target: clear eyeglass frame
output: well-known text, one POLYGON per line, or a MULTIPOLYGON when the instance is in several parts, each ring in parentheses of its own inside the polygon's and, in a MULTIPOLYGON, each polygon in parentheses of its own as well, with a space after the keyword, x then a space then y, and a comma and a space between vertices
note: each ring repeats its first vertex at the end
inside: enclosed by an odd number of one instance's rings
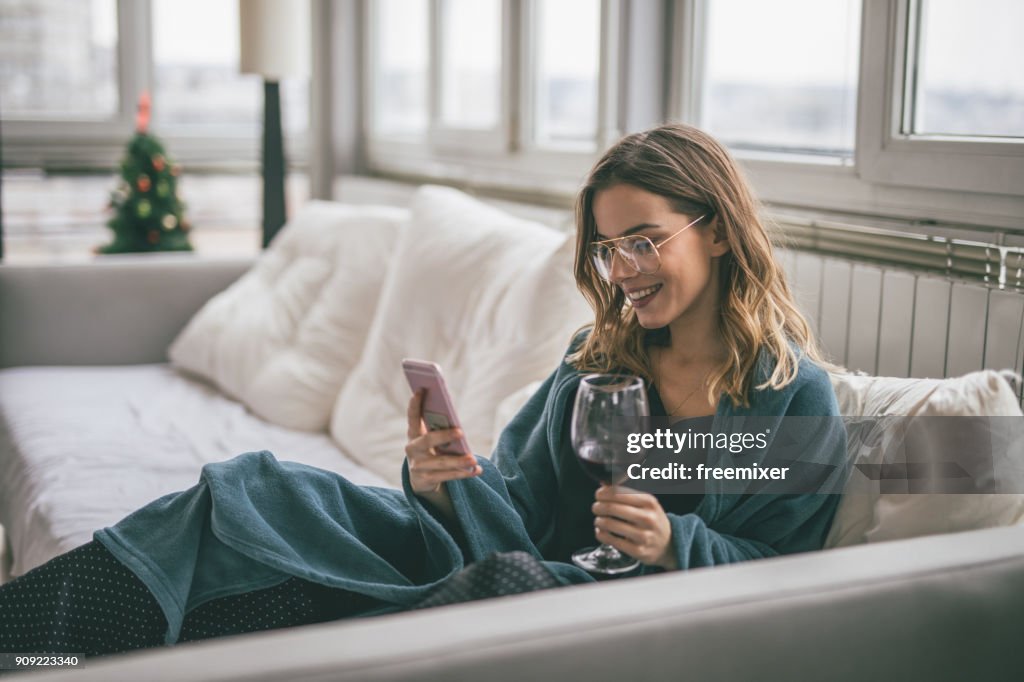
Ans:
POLYGON ((612 264, 615 254, 619 254, 625 264, 639 274, 654 274, 661 268, 660 249, 671 240, 705 218, 707 213, 697 218, 656 245, 645 235, 632 235, 593 242, 590 246, 590 254, 592 262, 599 276, 606 281, 611 281, 612 264))

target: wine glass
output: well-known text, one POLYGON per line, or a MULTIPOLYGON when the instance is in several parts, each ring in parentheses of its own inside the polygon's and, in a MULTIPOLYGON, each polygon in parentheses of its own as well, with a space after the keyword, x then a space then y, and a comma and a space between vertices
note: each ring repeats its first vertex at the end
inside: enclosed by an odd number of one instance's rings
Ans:
MULTIPOLYGON (((624 481, 629 464, 643 462, 647 451, 638 447, 627 448, 627 434, 644 431, 649 408, 643 380, 636 376, 621 374, 591 374, 581 379, 574 405, 571 427, 571 442, 578 459, 586 473, 601 483, 612 485, 624 481)), ((576 551, 571 558, 576 565, 592 573, 615 575, 631 571, 639 565, 638 561, 607 544, 576 551)))

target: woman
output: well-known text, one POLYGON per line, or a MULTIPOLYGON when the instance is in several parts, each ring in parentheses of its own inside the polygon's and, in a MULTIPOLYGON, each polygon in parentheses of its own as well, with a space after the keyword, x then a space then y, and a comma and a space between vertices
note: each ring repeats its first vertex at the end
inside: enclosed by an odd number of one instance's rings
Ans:
MULTIPOLYGON (((504 430, 490 459, 438 454, 436 447, 458 436, 454 431, 427 432, 420 417, 421 395, 408 403, 409 439, 402 491, 357 486, 336 474, 254 453, 205 467, 196 487, 163 497, 95 535, 95 541, 51 561, 0 590, 0 651, 80 651, 99 653, 343 617, 384 613, 477 597, 594 580, 569 561, 569 554, 597 538, 642 561, 644 572, 683 569, 821 548, 839 496, 766 489, 744 495, 711 485, 703 495, 651 495, 590 483, 576 462, 569 443, 568 422, 580 377, 589 372, 626 371, 646 378, 654 413, 681 419, 704 419, 725 430, 731 417, 835 416, 838 405, 806 324, 794 306, 748 188, 727 153, 711 138, 690 126, 668 125, 622 139, 596 165, 578 198, 575 279, 595 310, 595 322, 574 336, 564 360, 504 430), (513 588, 494 588, 510 575, 513 588)), ((798 447, 827 470, 823 483, 832 491, 844 473, 845 433, 836 420, 824 420, 825 427, 809 430, 798 447)), ((715 448, 689 454, 711 464, 724 461, 727 454, 715 448)))

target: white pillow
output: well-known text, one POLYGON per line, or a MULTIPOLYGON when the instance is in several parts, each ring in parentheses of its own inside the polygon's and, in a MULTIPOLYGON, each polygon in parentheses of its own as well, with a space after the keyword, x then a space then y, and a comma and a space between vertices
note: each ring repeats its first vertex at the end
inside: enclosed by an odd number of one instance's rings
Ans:
MULTIPOLYGON (((903 438, 908 422, 904 417, 965 416, 1021 417, 1022 413, 1016 395, 1002 374, 991 369, 948 379, 909 379, 833 374, 832 379, 842 414, 846 417, 882 417, 881 421, 850 420, 849 453, 851 472, 825 545, 833 547, 1014 524, 1024 520, 1024 498, 1018 485, 1012 494, 978 494, 882 493, 880 480, 871 480, 855 466, 900 461, 901 453, 893 449, 908 446, 903 438)), ((996 464, 1020 467, 1022 453, 1010 452, 1010 459, 996 464)), ((906 453, 906 461, 923 461, 930 452, 906 453)), ((1001 471, 1000 475, 1020 481, 1020 471, 1001 471)))
POLYGON ((490 455, 496 407, 504 398, 530 382, 546 377, 557 367, 574 331, 592 318, 590 310, 576 288, 572 273, 574 242, 572 236, 511 216, 452 189, 426 186, 414 195, 409 229, 401 236, 363 355, 338 397, 331 423, 331 435, 351 457, 391 482, 399 482, 407 435, 406 411, 411 392, 401 370, 401 360, 408 357, 437 362, 441 367, 471 448, 478 454, 490 455))
POLYGON ((207 379, 268 421, 288 428, 326 431, 335 398, 362 351, 394 245, 409 211, 380 206, 352 206, 312 200, 286 225, 250 271, 230 287, 210 300, 192 319, 171 345, 168 354, 173 365, 207 379))

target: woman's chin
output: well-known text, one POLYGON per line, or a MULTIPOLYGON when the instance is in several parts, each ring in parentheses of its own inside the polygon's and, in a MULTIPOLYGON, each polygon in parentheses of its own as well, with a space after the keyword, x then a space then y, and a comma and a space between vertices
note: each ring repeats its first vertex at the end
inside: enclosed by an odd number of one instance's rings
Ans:
POLYGON ((643 328, 649 330, 657 329, 666 326, 667 322, 661 318, 662 316, 655 315, 644 309, 637 309, 635 312, 638 324, 643 328))

